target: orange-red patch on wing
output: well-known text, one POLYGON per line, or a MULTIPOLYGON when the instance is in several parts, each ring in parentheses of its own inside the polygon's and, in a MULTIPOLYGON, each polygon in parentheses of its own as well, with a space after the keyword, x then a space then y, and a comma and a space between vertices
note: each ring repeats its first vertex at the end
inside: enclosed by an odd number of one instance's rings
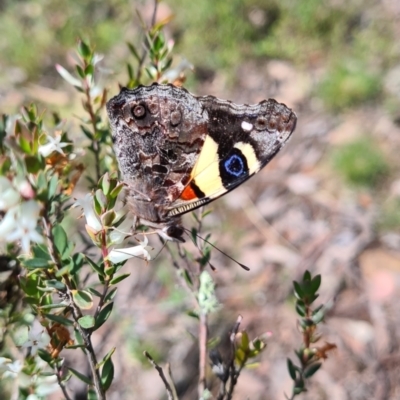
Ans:
POLYGON ((198 198, 191 186, 192 185, 188 185, 183 191, 180 196, 180 199, 187 201, 192 200, 198 198))

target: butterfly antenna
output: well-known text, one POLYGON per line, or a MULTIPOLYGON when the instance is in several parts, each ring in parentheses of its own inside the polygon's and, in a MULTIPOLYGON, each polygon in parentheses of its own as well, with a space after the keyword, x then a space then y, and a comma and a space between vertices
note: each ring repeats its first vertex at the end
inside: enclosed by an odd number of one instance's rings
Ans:
MULTIPOLYGON (((195 232, 196 237, 202 240, 218 251, 237 264, 242 268, 247 271, 250 271, 250 268, 243 264, 239 262, 235 259, 217 247, 209 241, 196 233, 195 232)), ((191 235, 192 232, 189 229, 185 228, 184 229, 190 237, 191 235)), ((214 270, 216 269, 209 263, 210 267, 214 270)), ((201 250, 197 245, 196 243, 195 243, 199 250, 201 251, 201 250)))
POLYGON ((153 260, 157 259, 163 249, 165 248, 167 243, 166 242, 166 241, 161 240, 162 246, 161 248, 154 257, 153 260))

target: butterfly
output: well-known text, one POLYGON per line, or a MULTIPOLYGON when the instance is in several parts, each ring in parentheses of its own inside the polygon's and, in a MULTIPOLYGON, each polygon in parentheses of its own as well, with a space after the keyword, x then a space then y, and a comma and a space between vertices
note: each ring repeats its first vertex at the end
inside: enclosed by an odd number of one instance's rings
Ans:
POLYGON ((114 151, 128 192, 127 201, 138 223, 157 229, 158 233, 166 239, 183 242, 184 229, 181 222, 181 216, 220 197, 238 186, 265 166, 285 144, 295 129, 297 118, 292 110, 272 99, 264 100, 255 105, 242 105, 210 96, 197 97, 183 88, 155 83, 149 86, 140 86, 132 90, 125 88, 107 103, 107 111, 110 121, 114 151))

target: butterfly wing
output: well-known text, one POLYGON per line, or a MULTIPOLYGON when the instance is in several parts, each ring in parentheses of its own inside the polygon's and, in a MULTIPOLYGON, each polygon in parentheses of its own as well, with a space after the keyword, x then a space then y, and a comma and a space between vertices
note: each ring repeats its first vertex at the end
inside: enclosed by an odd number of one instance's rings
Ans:
POLYGON ((216 199, 238 186, 265 166, 285 144, 295 129, 297 119, 295 114, 286 106, 277 102, 273 99, 265 100, 255 105, 239 105, 209 96, 197 98, 207 113, 207 134, 197 160, 190 173, 190 179, 179 196, 169 207, 168 216, 180 215, 216 199))
POLYGON ((140 86, 134 90, 124 89, 107 103, 107 110, 111 124, 113 144, 119 166, 128 189, 128 202, 133 213, 142 220, 159 223, 167 222, 166 210, 180 195, 190 180, 190 173, 195 165, 207 134, 207 116, 201 103, 192 95, 184 89, 175 87, 171 85, 160 85, 156 83, 150 86, 140 86))
POLYGON ((157 223, 168 223, 183 214, 215 199, 233 189, 257 172, 273 158, 286 142, 295 128, 296 116, 290 109, 274 100, 265 100, 256 105, 239 105, 210 96, 196 97, 185 90, 171 85, 160 85, 156 83, 150 86, 140 86, 134 90, 124 89, 107 103, 107 110, 111 124, 114 148, 123 177, 129 191, 128 199, 132 212, 141 220, 157 223))

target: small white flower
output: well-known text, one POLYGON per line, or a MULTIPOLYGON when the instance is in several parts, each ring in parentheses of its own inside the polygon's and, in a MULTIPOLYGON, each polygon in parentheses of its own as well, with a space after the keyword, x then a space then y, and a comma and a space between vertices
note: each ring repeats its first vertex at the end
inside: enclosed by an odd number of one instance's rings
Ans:
MULTIPOLYGON (((58 384, 56 375, 53 375, 49 376, 38 376, 37 381, 35 382, 36 390, 35 390, 37 397, 38 395, 38 400, 43 398, 47 398, 50 394, 56 391, 60 388, 58 384)), ((29 397, 25 400, 30 400, 29 397)))
POLYGON ((0 176, 0 211, 6 211, 18 204, 20 200, 20 196, 17 190, 13 186, 10 180, 3 176, 0 176))
POLYGON ((15 229, 17 222, 17 218, 19 213, 20 207, 21 206, 17 205, 9 210, 8 211, 3 218, 0 223, 0 242, 9 242, 8 237, 9 233, 13 231, 13 229, 15 229))
POLYGON ((127 248, 114 249, 109 253, 108 258, 112 263, 119 263, 127 260, 133 257, 137 257, 142 258, 148 261, 151 259, 151 255, 149 253, 150 247, 146 245, 148 244, 148 240, 145 235, 143 242, 140 242, 140 245, 127 248))
POLYGON ((39 400, 41 399, 37 396, 39 395, 33 394, 29 394, 29 396, 25 399, 28 400, 39 400))
POLYGON ((65 68, 58 64, 56 64, 56 69, 59 74, 70 84, 77 87, 82 87, 82 85, 81 81, 76 78, 69 73, 65 68))
POLYGON ((50 338, 46 331, 34 332, 33 330, 29 330, 28 337, 27 341, 21 346, 24 348, 30 348, 30 354, 34 357, 37 353, 38 349, 42 349, 46 347, 47 347, 50 342, 50 338))
POLYGON ((83 209, 83 213, 86 219, 87 223, 87 225, 91 228, 96 231, 100 231, 103 228, 99 218, 94 209, 93 199, 93 195, 89 193, 83 198, 84 199, 78 200, 74 203, 74 207, 80 207, 83 209))
POLYGON ((14 134, 15 130, 15 126, 17 121, 21 119, 21 115, 17 114, 16 115, 12 115, 7 118, 6 126, 5 128, 6 134, 7 136, 11 136, 14 134))
POLYGON ((114 228, 114 230, 110 232, 109 236, 111 244, 115 244, 114 245, 122 243, 125 238, 130 235, 130 233, 133 223, 132 225, 132 221, 130 218, 126 218, 117 228, 114 228))
POLYGON ((29 253, 31 242, 39 243, 43 243, 44 239, 37 231, 37 220, 38 220, 41 208, 39 204, 33 200, 29 200, 9 210, 4 217, 0 224, 0 241, 8 242, 21 241, 21 246, 23 253, 29 253))
POLYGON ((4 373, 0 376, 4 379, 8 378, 12 378, 15 379, 21 371, 23 367, 23 365, 20 360, 16 360, 12 363, 10 359, 5 359, 3 358, 4 361, 0 366, 2 369, 6 369, 4 373))
POLYGON ((61 142, 61 136, 59 135, 55 136, 57 137, 52 137, 48 135, 47 136, 47 143, 43 145, 40 145, 38 151, 43 157, 47 157, 52 153, 55 151, 59 153, 64 155, 62 148, 67 146, 71 143, 63 142, 61 142))
POLYGON ((0 368, 5 365, 11 362, 12 360, 8 358, 2 357, 0 357, 0 368))

